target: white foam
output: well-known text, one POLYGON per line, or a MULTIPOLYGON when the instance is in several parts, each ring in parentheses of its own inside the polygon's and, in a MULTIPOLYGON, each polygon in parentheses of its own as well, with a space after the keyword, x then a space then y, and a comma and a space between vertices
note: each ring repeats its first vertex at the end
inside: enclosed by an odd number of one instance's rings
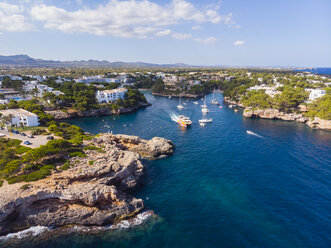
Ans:
POLYGON ((263 136, 259 135, 258 134, 251 131, 247 130, 247 134, 255 136, 261 138, 263 138, 263 136))
POLYGON ((146 212, 139 213, 135 218, 128 220, 124 220, 116 224, 112 225, 106 227, 106 229, 126 229, 132 227, 130 226, 135 226, 140 225, 143 223, 152 216, 153 216, 153 213, 150 211, 144 211, 146 212))
POLYGON ((21 239, 26 238, 30 236, 37 236, 51 229, 51 228, 44 226, 34 226, 20 232, 12 233, 8 234, 4 236, 0 236, 0 241, 5 241, 11 239, 21 239))

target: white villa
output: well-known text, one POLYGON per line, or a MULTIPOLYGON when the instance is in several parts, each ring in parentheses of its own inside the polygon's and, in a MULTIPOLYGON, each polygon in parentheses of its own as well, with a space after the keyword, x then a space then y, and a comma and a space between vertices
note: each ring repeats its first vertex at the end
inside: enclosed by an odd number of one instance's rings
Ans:
POLYGON ((252 87, 249 88, 250 91, 255 90, 265 90, 265 93, 271 97, 273 97, 277 94, 281 94, 281 92, 276 89, 279 87, 285 86, 282 84, 277 83, 275 86, 258 85, 256 85, 252 87))
POLYGON ((311 101, 317 100, 316 99, 321 97, 325 95, 326 93, 326 91, 321 89, 306 89, 306 91, 310 92, 309 99, 311 101))
POLYGON ((13 125, 18 124, 16 125, 20 126, 22 122, 23 126, 39 126, 39 117, 35 114, 30 112, 23 109, 7 109, 5 110, 1 110, 0 113, 4 116, 10 116, 10 114, 12 118, 11 123, 13 125))
POLYGON ((99 89, 96 93, 96 98, 99 103, 106 102, 108 103, 112 101, 116 101, 118 99, 124 99, 125 95, 125 94, 128 90, 125 88, 120 88, 116 89, 110 90, 106 90, 100 91, 99 89))

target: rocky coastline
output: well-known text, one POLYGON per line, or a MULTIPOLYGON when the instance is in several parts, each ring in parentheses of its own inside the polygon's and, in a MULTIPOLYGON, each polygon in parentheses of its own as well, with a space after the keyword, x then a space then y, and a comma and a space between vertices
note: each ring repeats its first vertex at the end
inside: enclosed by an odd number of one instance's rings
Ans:
POLYGON ((306 117, 301 113, 286 113, 282 112, 277 109, 271 109, 273 108, 265 109, 257 109, 245 108, 245 106, 239 102, 234 101, 228 98, 224 98, 224 102, 244 108, 243 116, 247 118, 254 118, 271 119, 275 119, 287 121, 295 121, 297 122, 304 123, 311 128, 315 129, 319 129, 331 131, 331 120, 324 120, 317 117, 314 118, 314 119, 306 117))
POLYGON ((150 140, 145 140, 135 136, 102 134, 95 137, 83 145, 96 147, 98 149, 86 150, 86 157, 76 157, 70 158, 70 168, 66 170, 54 170, 51 175, 44 179, 29 183, 18 183, 9 185, 6 181, 0 189, 1 200, 0 205, 0 236, 15 232, 23 231, 35 226, 51 227, 56 229, 60 227, 67 227, 73 225, 83 227, 94 227, 95 231, 110 225, 114 228, 121 223, 130 223, 131 219, 144 215, 145 207, 142 199, 138 199, 130 195, 131 190, 137 187, 139 180, 144 172, 143 158, 155 159, 172 154, 174 149, 174 144, 170 141, 163 138, 155 137, 150 140))
POLYGON ((117 110, 113 110, 107 107, 102 107, 98 109, 93 109, 86 111, 80 111, 73 109, 69 109, 65 112, 61 110, 46 110, 45 113, 46 113, 53 116, 56 120, 68 119, 80 117, 94 117, 99 116, 116 115, 129 113, 145 107, 151 106, 151 104, 149 103, 140 102, 139 105, 138 105, 134 107, 130 107, 126 108, 122 107, 117 110))
POLYGON ((181 95, 171 94, 172 95, 166 94, 156 93, 152 92, 152 95, 162 96, 165 97, 170 97, 168 96, 176 98, 182 97, 183 98, 199 98, 203 96, 203 95, 186 94, 179 94, 181 95))

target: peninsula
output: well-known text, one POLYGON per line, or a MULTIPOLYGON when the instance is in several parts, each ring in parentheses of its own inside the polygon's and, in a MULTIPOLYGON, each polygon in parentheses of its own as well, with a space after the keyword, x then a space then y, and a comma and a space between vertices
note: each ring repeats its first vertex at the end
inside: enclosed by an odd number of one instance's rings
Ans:
MULTIPOLYGON (((172 142, 163 138, 154 138, 150 140, 145 140, 135 136, 122 135, 100 134, 87 141, 83 141, 84 152, 76 156, 71 156, 64 165, 58 162, 46 178, 32 182, 26 182, 14 183, 5 181, 0 189, 1 198, 0 205, 0 235, 24 230, 36 225, 59 227, 70 225, 91 226, 100 226, 113 225, 121 221, 133 218, 145 209, 143 200, 131 196, 129 191, 137 187, 140 178, 144 172, 144 166, 141 160, 143 158, 156 159, 173 153, 174 146, 172 142)), ((50 161, 51 157, 65 156, 65 153, 61 152, 57 155, 47 155, 39 159, 35 164, 42 163, 46 160, 50 161)), ((29 165, 23 163, 16 174, 23 175, 29 165)))

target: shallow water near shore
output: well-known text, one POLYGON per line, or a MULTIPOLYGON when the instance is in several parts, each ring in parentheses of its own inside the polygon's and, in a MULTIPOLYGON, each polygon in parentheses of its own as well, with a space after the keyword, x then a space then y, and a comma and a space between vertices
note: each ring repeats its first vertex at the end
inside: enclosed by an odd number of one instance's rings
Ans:
MULTIPOLYGON (((201 128, 197 122, 203 117, 199 105, 194 105, 192 100, 188 100, 184 110, 177 111, 178 99, 153 96, 148 92, 144 92, 152 106, 127 115, 75 119, 68 121, 92 133, 109 132, 136 135, 147 139, 157 136, 168 138, 176 144, 176 150, 172 157, 147 162, 142 185, 134 192, 134 196, 144 199, 146 207, 153 210, 160 217, 145 224, 128 229, 114 230, 95 235, 70 235, 36 244, 24 243, 25 247, 198 247, 320 247, 330 247, 330 242, 331 163, 331 132, 310 129, 305 124, 281 121, 250 119, 243 118, 241 110, 236 113, 226 105, 221 109, 214 105, 210 105, 211 95, 206 98, 211 112, 206 116, 213 118, 213 122, 201 128), (186 114, 194 122, 191 128, 183 129, 171 120, 171 114, 186 114), (253 131, 256 135, 246 134, 247 130, 253 131)), ((218 93, 219 102, 222 102, 222 95, 218 93)))

